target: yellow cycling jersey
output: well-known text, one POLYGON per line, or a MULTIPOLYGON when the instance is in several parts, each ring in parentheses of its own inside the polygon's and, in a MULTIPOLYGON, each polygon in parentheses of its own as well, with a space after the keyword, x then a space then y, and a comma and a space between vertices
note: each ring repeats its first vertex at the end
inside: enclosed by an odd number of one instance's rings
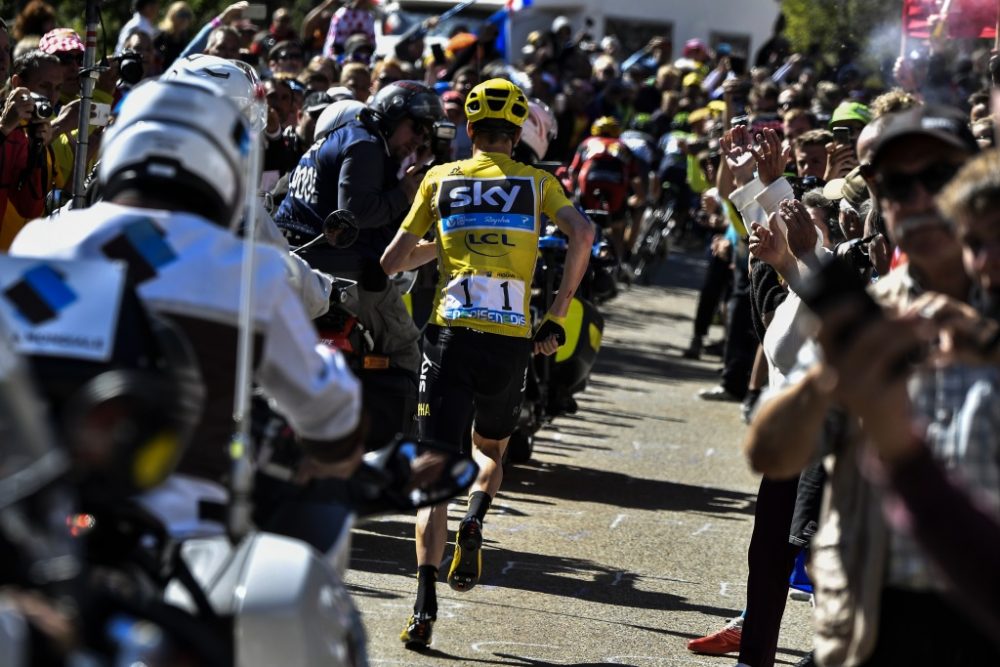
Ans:
POLYGON ((530 289, 536 261, 541 213, 555 220, 558 210, 571 205, 558 181, 547 172, 522 164, 501 153, 479 153, 473 158, 434 167, 425 175, 410 211, 401 226, 404 231, 423 237, 435 224, 440 276, 430 323, 446 326, 462 326, 485 332, 526 338, 531 336, 530 289))

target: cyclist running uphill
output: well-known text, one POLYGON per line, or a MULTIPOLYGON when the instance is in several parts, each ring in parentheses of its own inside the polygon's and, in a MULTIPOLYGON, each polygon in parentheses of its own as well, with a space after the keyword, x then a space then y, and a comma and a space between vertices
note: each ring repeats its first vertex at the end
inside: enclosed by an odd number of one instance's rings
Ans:
MULTIPOLYGON (((470 495, 467 514, 459 526, 448 582, 455 591, 469 591, 481 575, 482 522, 502 481, 502 457, 516 425, 532 352, 552 355, 566 338, 561 325, 588 263, 594 232, 592 224, 574 208, 554 176, 511 159, 530 109, 522 90, 507 80, 493 78, 473 88, 466 100, 467 130, 473 142, 473 158, 431 168, 421 184, 411 210, 383 256, 382 265, 387 273, 413 269, 438 258, 440 277, 433 314, 425 333, 418 408, 422 435, 461 446, 473 414, 472 455, 481 470, 470 495), (542 214, 547 215, 569 238, 567 261, 556 299, 533 335, 529 305, 542 214), (434 226, 435 241, 421 240, 434 226)), ((428 647, 437 609, 435 585, 447 542, 447 507, 442 505, 420 511, 416 527, 418 589, 414 611, 400 637, 408 648, 428 647)))
POLYGON ((568 189, 574 192, 582 206, 589 210, 605 210, 610 216, 612 246, 620 263, 624 263, 629 259, 625 241, 625 231, 629 221, 629 209, 639 207, 645 203, 646 190, 639 164, 626 144, 620 139, 621 127, 617 119, 609 115, 596 119, 591 128, 591 135, 581 142, 569 167, 568 189))

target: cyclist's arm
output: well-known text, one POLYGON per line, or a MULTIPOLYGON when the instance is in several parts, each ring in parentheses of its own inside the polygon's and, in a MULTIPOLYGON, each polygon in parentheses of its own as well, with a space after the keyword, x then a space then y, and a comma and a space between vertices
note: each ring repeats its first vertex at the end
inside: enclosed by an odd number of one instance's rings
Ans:
POLYGON ((434 198, 436 178, 435 173, 429 172, 420 183, 409 211, 392 241, 387 247, 380 261, 385 272, 389 275, 402 271, 415 269, 434 260, 436 256, 436 241, 420 241, 428 232, 435 219, 434 208, 434 198))
POLYGON ((381 264, 386 274, 390 275, 403 271, 413 270, 436 259, 436 242, 421 240, 421 237, 400 229, 385 251, 381 259, 381 264))
POLYGON ((558 292, 548 312, 558 317, 565 317, 577 288, 587 269, 594 239, 594 225, 572 205, 560 208, 554 218, 555 224, 569 239, 565 265, 558 292))

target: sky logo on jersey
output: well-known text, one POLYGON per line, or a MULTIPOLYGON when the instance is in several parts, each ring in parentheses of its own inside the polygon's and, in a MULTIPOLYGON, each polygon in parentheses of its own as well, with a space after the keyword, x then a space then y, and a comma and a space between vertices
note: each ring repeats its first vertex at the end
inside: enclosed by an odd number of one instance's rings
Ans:
POLYGON ((138 218, 133 222, 129 223, 122 228, 122 232, 103 245, 101 249, 108 258, 121 260, 127 263, 129 281, 137 286, 157 276, 159 269, 176 260, 177 256, 175 252, 165 239, 165 232, 158 227, 148 218, 138 218))
POLYGON ((532 178, 504 178, 486 179, 464 178, 445 178, 441 182, 438 204, 443 234, 472 230, 491 230, 499 233, 505 230, 532 231, 536 229, 534 183, 532 178))
POLYGON ((40 265, 26 271, 22 278, 5 290, 4 295, 23 317, 35 326, 56 318, 61 311, 76 300, 78 296, 68 285, 63 274, 49 265, 40 265))

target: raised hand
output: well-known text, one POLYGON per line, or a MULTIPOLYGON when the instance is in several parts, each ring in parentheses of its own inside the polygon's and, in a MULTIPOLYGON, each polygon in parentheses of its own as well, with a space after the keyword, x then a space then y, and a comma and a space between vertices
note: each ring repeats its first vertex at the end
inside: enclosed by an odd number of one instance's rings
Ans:
POLYGON ((764 185, 769 186, 783 175, 785 168, 791 158, 791 147, 782 147, 782 142, 776 131, 770 128, 766 128, 756 135, 758 147, 754 148, 753 144, 749 148, 756 161, 758 175, 764 185))
POLYGON ((751 146, 752 142, 750 134, 746 126, 738 125, 724 134, 719 141, 721 150, 729 168, 738 186, 742 186, 753 180, 755 161, 751 146))
POLYGON ((5 102, 0 118, 0 129, 6 135, 22 123, 30 120, 34 110, 34 101, 30 96, 30 90, 24 87, 19 87, 10 92, 5 102))
POLYGON ((796 258, 803 260, 813 257, 816 244, 819 238, 819 234, 806 207, 799 201, 786 199, 781 202, 778 213, 787 230, 787 241, 789 249, 796 258))
POLYGON ((830 143, 826 145, 827 161, 824 177, 825 182, 838 178, 844 178, 858 165, 858 161, 854 153, 854 147, 847 145, 847 146, 834 143, 830 143))
POLYGON ((791 258, 785 237, 775 219, 777 214, 771 214, 770 229, 756 222, 752 222, 749 239, 749 251, 755 257, 775 268, 780 273, 784 273, 785 268, 791 258))
POLYGON ((219 16, 220 22, 226 25, 238 20, 242 17, 243 12, 248 9, 249 5, 248 1, 243 0, 227 6, 219 16))

